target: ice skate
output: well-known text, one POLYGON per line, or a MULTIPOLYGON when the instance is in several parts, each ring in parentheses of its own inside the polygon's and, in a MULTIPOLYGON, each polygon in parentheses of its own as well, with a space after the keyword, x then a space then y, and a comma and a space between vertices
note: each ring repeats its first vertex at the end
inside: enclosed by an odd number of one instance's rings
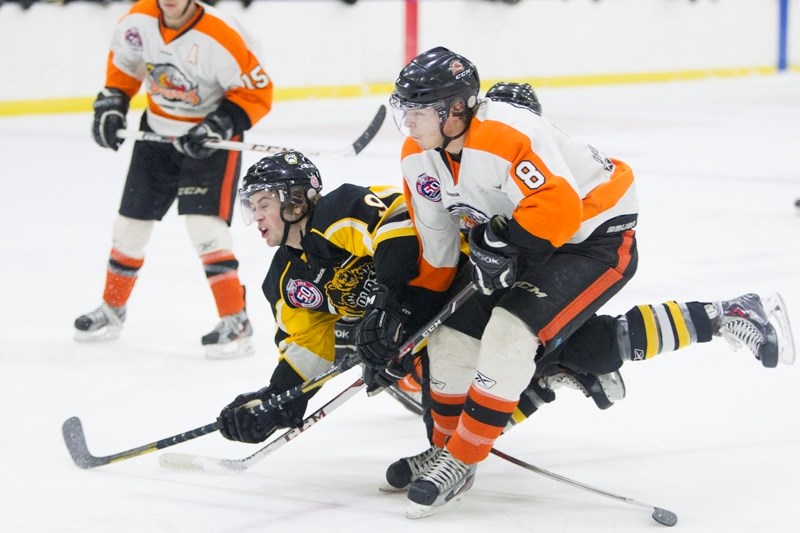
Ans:
POLYGON ((730 300, 712 303, 710 311, 715 335, 725 337, 732 349, 737 350, 743 345, 748 347, 764 367, 773 368, 780 362, 793 364, 795 353, 792 335, 783 300, 777 293, 766 299, 766 307, 758 294, 750 293, 730 300))
POLYGON ((206 358, 214 360, 240 358, 253 355, 255 350, 252 344, 253 329, 246 313, 246 310, 236 314, 221 317, 220 321, 212 332, 202 337, 201 342, 205 349, 206 358))
POLYGON ((559 365, 553 365, 546 368, 538 380, 539 385, 553 391, 562 387, 572 388, 581 392, 587 397, 591 397, 599 409, 606 409, 625 397, 625 386, 621 374, 617 371, 605 374, 595 374, 581 373, 559 365))
POLYGON ((121 335, 122 326, 126 317, 126 306, 113 307, 104 302, 96 309, 77 318, 74 323, 75 330, 74 337, 75 341, 86 342, 105 341, 117 339, 121 335))
POLYGON ((468 465, 452 456, 449 451, 443 450, 429 470, 409 487, 408 497, 411 502, 406 512, 406 517, 410 519, 423 518, 453 508, 467 490, 472 486, 477 468, 477 464, 468 465))
POLYGON ((433 446, 414 456, 402 458, 390 465, 386 472, 386 483, 379 488, 380 492, 388 493, 399 492, 407 490, 410 485, 417 480, 432 466, 442 450, 439 448, 433 446))

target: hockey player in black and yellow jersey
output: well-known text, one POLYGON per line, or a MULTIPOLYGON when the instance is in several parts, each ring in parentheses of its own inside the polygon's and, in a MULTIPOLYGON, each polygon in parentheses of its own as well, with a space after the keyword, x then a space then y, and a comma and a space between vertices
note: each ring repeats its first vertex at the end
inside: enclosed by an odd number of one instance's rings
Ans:
POLYGON ((279 361, 268 386, 256 392, 240 395, 220 413, 221 433, 227 438, 245 442, 261 442, 278 427, 292 427, 300 423, 311 393, 286 404, 282 409, 255 415, 237 407, 285 391, 329 369, 335 361, 337 338, 341 339, 340 346, 346 345, 356 323, 364 313, 368 298, 379 295, 403 316, 402 324, 397 324, 394 331, 399 336, 404 327, 414 332, 442 307, 442 295, 408 285, 418 272, 419 243, 400 189, 383 186, 364 187, 346 184, 323 196, 321 175, 315 165, 299 152, 290 151, 266 157, 251 167, 243 179, 239 194, 244 213, 254 222, 269 246, 278 247, 263 285, 263 291, 272 309, 277 328, 275 340, 279 351, 279 361))

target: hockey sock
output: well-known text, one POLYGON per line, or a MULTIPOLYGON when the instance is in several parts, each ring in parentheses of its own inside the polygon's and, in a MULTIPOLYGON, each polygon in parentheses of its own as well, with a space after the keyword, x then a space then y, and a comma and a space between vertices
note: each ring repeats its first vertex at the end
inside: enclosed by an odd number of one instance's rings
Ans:
POLYGON ((129 298, 138 276, 138 271, 143 266, 144 258, 134 258, 127 256, 116 249, 112 248, 108 262, 103 299, 107 304, 113 307, 120 307, 125 305, 129 298))
POLYGON ((627 347, 623 337, 627 336, 630 348, 623 350, 623 358, 631 360, 644 360, 662 353, 674 351, 696 342, 709 342, 712 337, 711 321, 705 310, 703 303, 697 302, 678 303, 673 300, 659 305, 640 305, 633 308, 619 322, 621 340, 620 347, 627 347))
POLYGON ((518 399, 512 400, 507 400, 491 395, 472 384, 455 432, 447 443, 447 448, 454 457, 468 464, 480 462, 487 457, 495 441, 505 429, 518 403, 518 399))
POLYGON ((452 435, 456 428, 466 399, 466 395, 441 395, 431 388, 430 392, 431 402, 431 413, 433 421, 433 429, 431 439, 432 444, 439 448, 443 448, 448 438, 452 435))
POLYGON ((244 289, 238 278, 238 262, 232 252, 228 250, 221 250, 201 256, 206 276, 212 291, 220 317, 240 313, 245 308, 244 289))

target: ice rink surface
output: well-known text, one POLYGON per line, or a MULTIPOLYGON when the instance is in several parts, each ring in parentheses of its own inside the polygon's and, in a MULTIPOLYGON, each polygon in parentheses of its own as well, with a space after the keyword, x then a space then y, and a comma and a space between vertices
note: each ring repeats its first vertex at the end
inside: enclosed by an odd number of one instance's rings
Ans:
MULTIPOLYGON (((377 493, 388 463, 426 448, 422 422, 384 394, 371 399, 361 393, 303 435, 239 475, 168 471, 158 466, 160 451, 84 472, 73 465, 61 437, 61 422, 74 415, 82 418, 89 447, 95 455, 111 455, 213 422, 220 409, 237 394, 266 385, 276 360, 271 313, 259 289, 272 254, 255 230, 234 218, 235 247, 256 333, 257 356, 239 361, 205 361, 198 342, 218 321, 211 295, 180 218, 172 210, 155 231, 130 304, 123 338, 108 344, 78 344, 71 339, 74 318, 99 305, 112 228, 132 143, 128 141, 118 153, 98 148, 90 138, 91 114, 0 118, 2 265, 0 288, 0 401, 3 411, 0 439, 0 530, 10 532, 288 532, 560 532, 627 533, 659 530, 647 510, 568 487, 492 456, 480 466, 475 484, 457 510, 412 523, 404 518, 405 496, 377 493)), ((640 262, 637 276, 603 311, 618 315, 636 304, 730 298, 749 291, 783 293, 800 338, 800 218, 793 202, 800 196, 800 75, 791 75, 644 85, 538 90, 546 116, 567 133, 629 163, 635 171, 641 207, 638 231, 640 262)), ((623 367, 628 397, 605 412, 573 390, 560 390, 556 401, 497 442, 498 448, 537 466, 614 493, 674 511, 680 517, 675 532, 796 532, 800 468, 800 365, 765 370, 747 351, 732 352, 722 339, 623 367)), ((345 146, 359 135, 385 97, 280 103, 247 137, 250 142, 333 149, 345 146)), ((343 182, 400 184, 398 156, 401 139, 389 117, 376 140, 357 158, 315 157, 327 191, 343 182)), ((259 446, 228 442, 215 433, 166 450, 241 459, 259 446)), ((358 377, 354 370, 330 383, 310 402, 313 409, 358 377)), ((245 168, 260 158, 252 152, 244 154, 245 168)))

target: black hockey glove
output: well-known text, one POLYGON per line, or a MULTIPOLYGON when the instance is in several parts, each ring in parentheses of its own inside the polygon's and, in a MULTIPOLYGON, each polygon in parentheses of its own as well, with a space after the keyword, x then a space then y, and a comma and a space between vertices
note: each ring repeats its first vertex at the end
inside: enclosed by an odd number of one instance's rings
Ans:
POLYGON ((503 232, 507 226, 508 222, 506 218, 500 215, 495 215, 489 222, 477 225, 470 232, 468 240, 470 251, 470 260, 472 267, 472 278, 475 284, 484 295, 488 295, 498 289, 511 287, 516 280, 516 257, 519 252, 517 248, 503 241, 497 234, 503 232))
POLYGON ((196 159, 203 159, 209 157, 217 148, 207 147, 202 145, 207 141, 215 141, 228 140, 233 137, 234 127, 231 117, 224 111, 217 109, 207 115, 203 121, 193 127, 184 135, 174 141, 174 145, 177 150, 183 154, 196 159))
POLYGON ((356 332, 359 324, 359 320, 351 320, 339 319, 334 324, 335 348, 335 364, 340 364, 344 362, 349 368, 358 363, 358 353, 356 345, 356 332))
POLYGON ((280 427, 301 427, 303 423, 303 412, 297 412, 291 407, 293 402, 265 411, 256 410, 255 414, 251 413, 249 408, 256 406, 261 402, 280 392, 276 390, 271 385, 258 391, 239 395, 221 411, 217 420, 220 425, 220 432, 226 439, 249 443, 259 443, 265 440, 280 427))
POLYGON ((383 367, 376 367, 369 364, 365 364, 363 370, 363 379, 367 387, 367 394, 370 395, 381 388, 389 387, 405 377, 413 371, 414 367, 413 357, 409 354, 399 360, 395 359, 391 360, 387 366, 383 367))
POLYGON ((410 317, 411 309, 397 301, 395 297, 390 294, 386 286, 377 284, 370 294, 367 307, 356 333, 356 343, 359 356, 364 363, 370 365, 381 368, 386 366, 398 353, 403 334, 403 326, 410 317))
POLYGON ((127 127, 126 117, 129 107, 129 97, 120 90, 113 88, 104 88, 97 96, 93 104, 93 108, 95 113, 92 130, 94 139, 99 146, 117 151, 124 140, 116 136, 116 131, 127 127))

